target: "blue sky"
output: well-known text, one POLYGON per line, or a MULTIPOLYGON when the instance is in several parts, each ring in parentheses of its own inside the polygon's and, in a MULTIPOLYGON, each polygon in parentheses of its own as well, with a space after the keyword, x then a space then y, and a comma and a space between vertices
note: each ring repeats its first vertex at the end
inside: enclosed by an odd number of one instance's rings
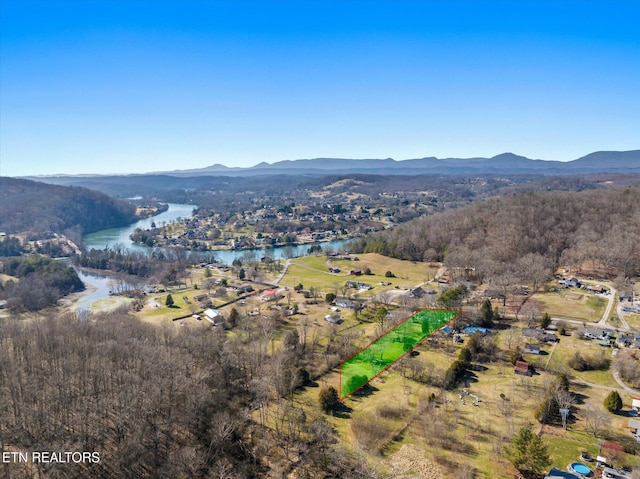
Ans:
POLYGON ((309 1, 119 1, 1 0, 0 5, 0 175, 128 173, 204 167, 216 163, 235 166, 314 157, 395 158, 492 156, 508 151, 534 158, 568 161, 598 150, 627 150, 640 148, 640 1, 484 1, 309 1))

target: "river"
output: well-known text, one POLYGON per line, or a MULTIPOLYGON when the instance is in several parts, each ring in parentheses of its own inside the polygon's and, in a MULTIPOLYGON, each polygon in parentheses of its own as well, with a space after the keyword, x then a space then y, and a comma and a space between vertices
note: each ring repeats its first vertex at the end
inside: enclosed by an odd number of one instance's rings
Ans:
MULTIPOLYGON (((152 222, 157 225, 168 224, 176 221, 180 218, 191 218, 193 210, 198 207, 193 205, 168 203, 168 210, 156 216, 138 221, 129 226, 104 230, 86 235, 83 239, 83 244, 87 250, 119 246, 128 250, 148 253, 152 249, 146 246, 134 244, 129 237, 137 228, 150 229, 152 222)), ((263 249, 259 248, 244 250, 221 250, 206 252, 222 263, 230 264, 236 259, 255 257, 259 259, 266 254, 276 260, 302 256, 306 255, 308 249, 312 244, 281 246, 273 248, 263 249)), ((346 245, 351 240, 338 239, 330 241, 315 243, 324 247, 330 247, 336 251, 346 245)))
MULTIPOLYGON (((86 235, 83 239, 84 246, 87 250, 120 247, 128 250, 147 253, 151 251, 150 247, 134 244, 129 237, 137 228, 148 229, 154 223, 159 226, 177 221, 180 218, 189 218, 197 206, 193 205, 169 203, 169 209, 156 216, 138 221, 128 226, 104 230, 86 235)), ((218 250, 205 253, 225 264, 231 264, 234 259, 259 259, 264 256, 269 256, 275 260, 291 258, 306 255, 308 248, 313 244, 304 244, 278 247, 265 249, 233 250, 218 250)), ((76 303, 76 307, 84 309, 89 307, 92 303, 109 296, 109 276, 97 276, 79 271, 79 275, 83 282, 94 287, 95 291, 85 295, 76 303)), ((324 248, 330 247, 336 251, 346 246, 350 240, 340 239, 325 242, 313 243, 320 245, 324 248)))
POLYGON ((194 205, 168 203, 169 209, 155 216, 140 220, 128 226, 103 230, 86 235, 83 239, 83 244, 87 250, 96 249, 103 249, 106 247, 111 247, 120 246, 131 251, 148 252, 149 247, 134 244, 129 237, 137 228, 146 229, 150 229, 153 222, 159 226, 177 221, 180 218, 191 218, 194 209, 198 207, 194 205))

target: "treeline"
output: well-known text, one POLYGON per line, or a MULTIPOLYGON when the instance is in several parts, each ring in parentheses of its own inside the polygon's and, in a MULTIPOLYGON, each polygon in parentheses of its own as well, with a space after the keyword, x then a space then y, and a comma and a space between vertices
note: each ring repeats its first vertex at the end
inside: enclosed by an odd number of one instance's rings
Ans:
POLYGON ((99 192, 79 187, 67 187, 26 180, 4 177, 0 177, 0 231, 8 233, 31 232, 38 234, 53 232, 63 233, 69 230, 74 230, 76 236, 104 229, 127 225, 135 220, 135 207, 125 201, 117 200, 99 192))
POLYGON ((24 248, 19 238, 10 236, 0 239, 0 256, 8 257, 15 256, 20 256, 24 252, 24 248))
POLYGON ((626 188, 604 189, 579 192, 527 192, 481 202, 421 218, 376 235, 370 235, 353 243, 354 252, 376 252, 396 258, 418 261, 444 261, 446 265, 468 275, 474 275, 480 279, 505 274, 527 273, 536 270, 535 276, 548 275, 559 265, 599 269, 610 275, 633 276, 640 272, 640 188, 634 186, 626 188))
POLYGON ((84 290, 85 287, 74 269, 66 266, 62 263, 43 256, 33 255, 22 258, 11 258, 2 263, 0 270, 4 274, 18 278, 18 281, 9 280, 0 284, 0 297, 7 300, 8 306, 11 310, 18 312, 29 311, 35 311, 56 304, 60 298, 70 293, 84 290))
POLYGON ((336 477, 365 478, 374 477, 366 466, 336 446, 331 426, 322 415, 305 414, 292 403, 285 401, 271 407, 270 427, 263 426, 256 416, 266 414, 264 406, 279 397, 278 387, 289 393, 306 376, 296 375, 294 383, 288 372, 295 363, 291 350, 266 355, 271 337, 262 335, 254 323, 241 326, 237 340, 227 341, 221 331, 170 327, 160 328, 132 320, 122 311, 98 317, 67 317, 28 322, 0 322, 0 436, 5 451, 97 451, 100 455, 99 463, 0 463, 0 477, 136 478, 237 478, 280 477, 284 471, 298 470, 300 477, 336 477))
POLYGON ((83 252, 78 256, 74 260, 77 265, 86 268, 105 270, 148 278, 164 267, 162 263, 165 259, 156 257, 157 255, 112 249, 107 248, 99 250, 94 249, 83 252))

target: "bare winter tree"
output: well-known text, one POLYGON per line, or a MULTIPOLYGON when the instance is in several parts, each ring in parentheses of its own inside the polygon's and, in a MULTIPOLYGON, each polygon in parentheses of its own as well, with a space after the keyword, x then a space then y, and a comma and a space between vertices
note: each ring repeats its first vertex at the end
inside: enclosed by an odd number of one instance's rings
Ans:
POLYGON ((586 406, 584 412, 585 430, 590 433, 596 438, 600 432, 608 422, 608 416, 606 412, 603 408, 592 402, 586 406))

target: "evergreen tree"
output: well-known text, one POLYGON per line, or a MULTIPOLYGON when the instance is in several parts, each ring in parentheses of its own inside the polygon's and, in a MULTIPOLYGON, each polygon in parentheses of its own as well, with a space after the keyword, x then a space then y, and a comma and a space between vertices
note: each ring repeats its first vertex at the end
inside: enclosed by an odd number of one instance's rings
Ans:
POLYGON ((512 439, 510 444, 506 449, 507 456, 512 463, 518 470, 526 475, 535 475, 539 474, 551 463, 547 447, 540 437, 533 433, 529 427, 522 427, 512 439))
POLYGON ((328 414, 335 411, 338 406, 339 402, 338 392, 332 385, 327 388, 323 388, 320 392, 319 397, 319 403, 321 408, 324 412, 328 414))
POLYGON ((171 294, 168 294, 166 298, 165 305, 168 307, 172 307, 174 306, 174 302, 173 298, 171 294))
POLYGON ((604 403, 604 407, 610 412, 617 412, 621 410, 623 406, 622 399, 617 391, 611 391, 605 399, 604 403))
POLYGON ((229 314, 228 321, 227 319, 227 324, 232 328, 236 326, 238 318, 239 318, 239 314, 236 308, 232 308, 229 314))
POLYGON ((541 328, 544 329, 548 328, 549 327, 551 323, 551 319, 548 313, 546 312, 545 312, 542 317, 541 322, 541 328))
POLYGON ((493 310, 492 305, 489 299, 485 299, 482 304, 480 309, 479 318, 479 322, 481 326, 486 327, 493 327, 493 321, 495 317, 493 310))

